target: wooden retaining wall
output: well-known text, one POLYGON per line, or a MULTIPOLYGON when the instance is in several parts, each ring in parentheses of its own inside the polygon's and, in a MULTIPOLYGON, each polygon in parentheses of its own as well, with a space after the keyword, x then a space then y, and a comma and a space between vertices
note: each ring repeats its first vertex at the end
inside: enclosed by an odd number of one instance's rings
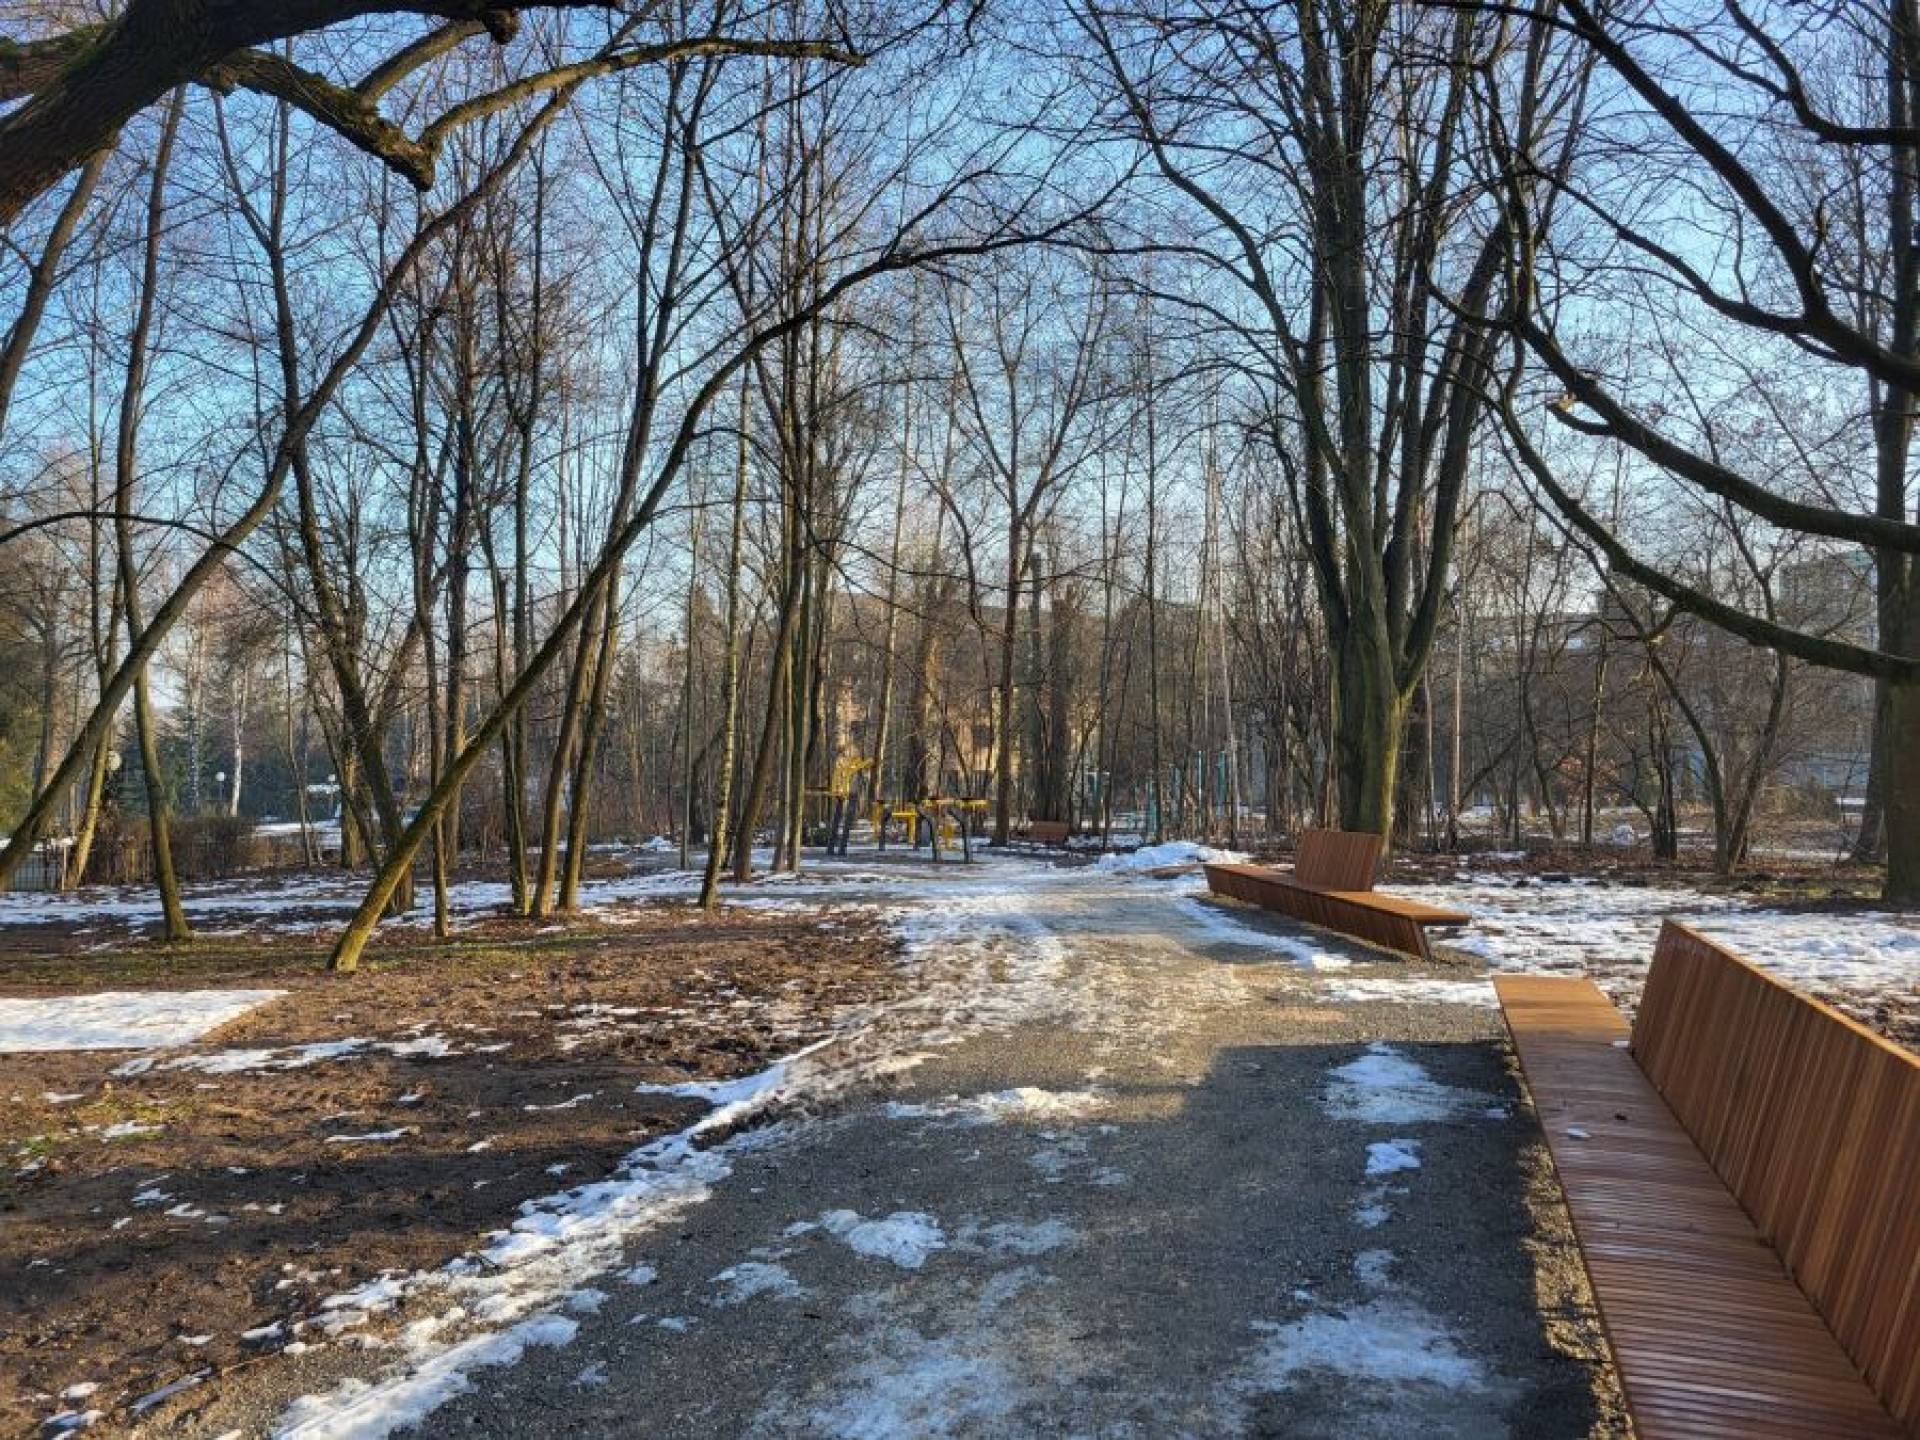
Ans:
POLYGON ((1770 976, 1682 925, 1665 923, 1632 1034, 1635 1058, 1897 1420, 1920 1435, 1920 1058, 1770 976))

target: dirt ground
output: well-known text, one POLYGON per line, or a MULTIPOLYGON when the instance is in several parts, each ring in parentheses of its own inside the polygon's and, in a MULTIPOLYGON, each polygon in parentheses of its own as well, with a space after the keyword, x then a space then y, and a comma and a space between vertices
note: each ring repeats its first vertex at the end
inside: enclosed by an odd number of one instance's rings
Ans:
POLYGON ((742 1075, 829 1033, 851 1010, 891 999, 902 984, 892 939, 868 914, 719 913, 659 902, 570 927, 488 919, 441 946, 416 931, 385 932, 361 974, 325 975, 323 935, 210 937, 179 951, 66 927, 22 925, 0 933, 0 994, 25 995, 111 988, 255 987, 289 991, 188 1047, 147 1057, 108 1051, 0 1055, 0 1434, 37 1433, 41 1421, 67 1404, 121 1414, 165 1385, 260 1364, 323 1299, 387 1272, 433 1266, 469 1249, 527 1198, 607 1175, 633 1147, 704 1112, 701 1100, 635 1092, 635 1085, 742 1075), (363 1041, 337 1057, 293 1047, 363 1041))

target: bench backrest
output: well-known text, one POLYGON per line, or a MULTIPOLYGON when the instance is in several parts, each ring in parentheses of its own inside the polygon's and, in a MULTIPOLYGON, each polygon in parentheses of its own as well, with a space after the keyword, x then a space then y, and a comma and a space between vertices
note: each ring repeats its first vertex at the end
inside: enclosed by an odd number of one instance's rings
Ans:
POLYGON ((1671 920, 1664 925, 1633 1030, 1633 1051, 1640 1065, 1895 1417, 1920 1434, 1920 1059, 1671 920))
POLYGON ((1297 843, 1294 876, 1302 883, 1334 890, 1363 891, 1372 889, 1383 845, 1383 837, 1377 833, 1311 829, 1302 832, 1297 843))

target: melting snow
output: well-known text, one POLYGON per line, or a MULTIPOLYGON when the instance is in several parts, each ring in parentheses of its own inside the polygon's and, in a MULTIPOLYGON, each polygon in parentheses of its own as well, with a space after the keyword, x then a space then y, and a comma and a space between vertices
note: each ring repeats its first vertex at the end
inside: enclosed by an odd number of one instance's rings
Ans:
POLYGON ((1329 979, 1322 987, 1328 998, 1336 1002, 1350 1004, 1380 1002, 1414 1004, 1462 1005, 1492 1010, 1498 1008, 1498 999, 1490 982, 1486 980, 1456 980, 1414 976, 1341 976, 1329 979))
MULTIPOLYGON (((326 1393, 304 1397, 288 1410, 273 1435, 310 1440, 380 1437, 418 1421, 470 1385, 465 1373, 476 1367, 512 1363, 532 1344, 560 1345, 572 1339, 578 1322, 550 1310, 595 1277, 618 1267, 628 1238, 707 1198, 713 1184, 731 1172, 730 1154, 757 1141, 745 1135, 703 1150, 698 1143, 776 1102, 792 1086, 792 1066, 814 1046, 732 1086, 732 1098, 683 1130, 658 1138, 628 1154, 613 1177, 523 1203, 520 1216, 477 1254, 456 1259, 438 1271, 386 1276, 323 1302, 330 1330, 348 1329, 414 1295, 444 1294, 452 1304, 448 1311, 411 1324, 401 1333, 401 1361, 387 1378, 373 1383, 350 1379, 326 1393), (459 1326, 506 1326, 455 1340, 459 1326)), ((639 1267, 627 1276, 639 1284, 639 1267)))
POLYGON ((713 1282, 723 1290, 714 1303, 725 1306, 736 1305, 755 1297, 796 1298, 805 1293, 791 1274, 780 1264, 757 1261, 745 1261, 726 1268, 713 1277, 713 1282))
POLYGON ((100 1139, 105 1140, 131 1137, 158 1132, 164 1127, 158 1124, 128 1120, 107 1125, 99 1131, 100 1139))
POLYGON ((1377 1290, 1386 1288, 1390 1279, 1390 1270, 1395 1258, 1392 1252, 1382 1249, 1369 1249, 1354 1256, 1353 1269, 1356 1280, 1365 1287, 1377 1290))
POLYGON ((943 1437, 967 1434, 1008 1434, 1026 1392, 1011 1368, 986 1341, 970 1344, 953 1338, 925 1339, 916 1335, 901 1336, 888 1351, 860 1360, 843 1379, 845 1395, 809 1416, 813 1431, 843 1440, 896 1440, 896 1436, 943 1437))
POLYGON ((1143 846, 1126 853, 1110 853, 1101 856, 1096 863, 1098 869, 1112 873, 1136 873, 1170 866, 1201 863, 1244 863, 1249 857, 1242 853, 1214 848, 1188 841, 1173 841, 1157 845, 1143 846))
POLYGON ((0 998, 0 1053, 55 1051, 148 1049, 186 1044, 257 1006, 284 995, 282 990, 194 990, 182 991, 99 992, 94 994, 31 998, 0 998))
POLYGON ((395 1431, 418 1423, 438 1407, 471 1387, 468 1372, 478 1368, 515 1363, 533 1345, 557 1346, 569 1343, 577 1331, 577 1321, 563 1316, 542 1313, 496 1333, 483 1334, 441 1349, 404 1375, 373 1383, 350 1378, 326 1396, 305 1397, 293 1403, 271 1433, 275 1440, 379 1440, 395 1431))
POLYGON ((1367 1148, 1368 1154, 1365 1171, 1369 1178, 1420 1168, 1419 1142, 1408 1139, 1396 1139, 1391 1141, 1370 1143, 1367 1148))
POLYGON ((1282 934, 1257 924, 1246 923, 1220 904, 1192 897, 1184 897, 1176 903, 1182 912, 1202 934, 1205 941, 1266 950, 1280 954, 1304 968, 1315 970, 1347 969, 1352 963, 1351 957, 1293 936, 1282 934))
POLYGON ((1354 1223, 1365 1229, 1374 1229, 1384 1224, 1391 1218, 1392 1212, 1386 1202, 1388 1187, 1376 1186, 1368 1189, 1352 1212, 1354 1223))
POLYGON ((863 1219, 855 1210, 832 1210, 819 1216, 820 1226, 839 1238, 857 1253, 867 1257, 887 1260, 905 1269, 918 1270, 932 1253, 946 1247, 944 1231, 933 1217, 921 1212, 898 1211, 883 1218, 863 1219))
POLYGON ((1107 1105, 1107 1097, 1095 1090, 1059 1091, 1028 1086, 964 1097, 954 1096, 937 1103, 889 1102, 885 1113, 894 1118, 951 1118, 967 1124, 1016 1121, 1051 1123, 1081 1119, 1100 1113, 1107 1105))
POLYGON ((1247 1367, 1245 1388, 1255 1391, 1282 1391, 1312 1372, 1325 1372, 1378 1384, 1436 1386, 1452 1390, 1481 1390, 1487 1383, 1482 1365, 1461 1351, 1452 1335, 1426 1312, 1401 1300, 1381 1299, 1338 1313, 1315 1313, 1286 1324, 1259 1323, 1254 1327, 1263 1337, 1247 1367))
POLYGON ((1468 1111, 1487 1113, 1487 1096, 1433 1081, 1425 1069, 1391 1045, 1376 1041, 1361 1057, 1331 1070, 1323 1095, 1323 1107, 1336 1118, 1383 1125, 1431 1123, 1468 1111))
POLYGON ((1078 1238, 1078 1232, 1062 1218, 1051 1217, 1037 1221, 1009 1221, 983 1225, 971 1223, 961 1227, 956 1234, 955 1243, 963 1247, 977 1249, 995 1258, 1038 1256, 1070 1244, 1078 1238))

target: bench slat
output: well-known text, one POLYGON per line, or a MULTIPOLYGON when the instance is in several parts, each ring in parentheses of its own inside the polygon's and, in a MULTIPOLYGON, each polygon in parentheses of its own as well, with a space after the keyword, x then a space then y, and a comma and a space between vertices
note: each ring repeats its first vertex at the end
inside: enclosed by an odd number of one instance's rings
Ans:
POLYGON ((1884 1407, 1630 1054, 1614 1043, 1629 1038, 1627 1023, 1596 986, 1584 979, 1498 975, 1494 982, 1557 1171, 1640 1440, 1695 1440, 1704 1436, 1843 1436, 1861 1440, 1897 1440, 1906 1433, 1884 1407))
POLYGON ((1299 882, 1318 888, 1336 891, 1369 891, 1373 888, 1384 843, 1383 837, 1377 833, 1319 829, 1310 829, 1301 833, 1297 842, 1294 875, 1299 882))
POLYGON ((1664 925, 1634 1033, 1634 1055, 1688 1132, 1895 1415, 1920 1432, 1920 1059, 1680 924, 1664 925))

